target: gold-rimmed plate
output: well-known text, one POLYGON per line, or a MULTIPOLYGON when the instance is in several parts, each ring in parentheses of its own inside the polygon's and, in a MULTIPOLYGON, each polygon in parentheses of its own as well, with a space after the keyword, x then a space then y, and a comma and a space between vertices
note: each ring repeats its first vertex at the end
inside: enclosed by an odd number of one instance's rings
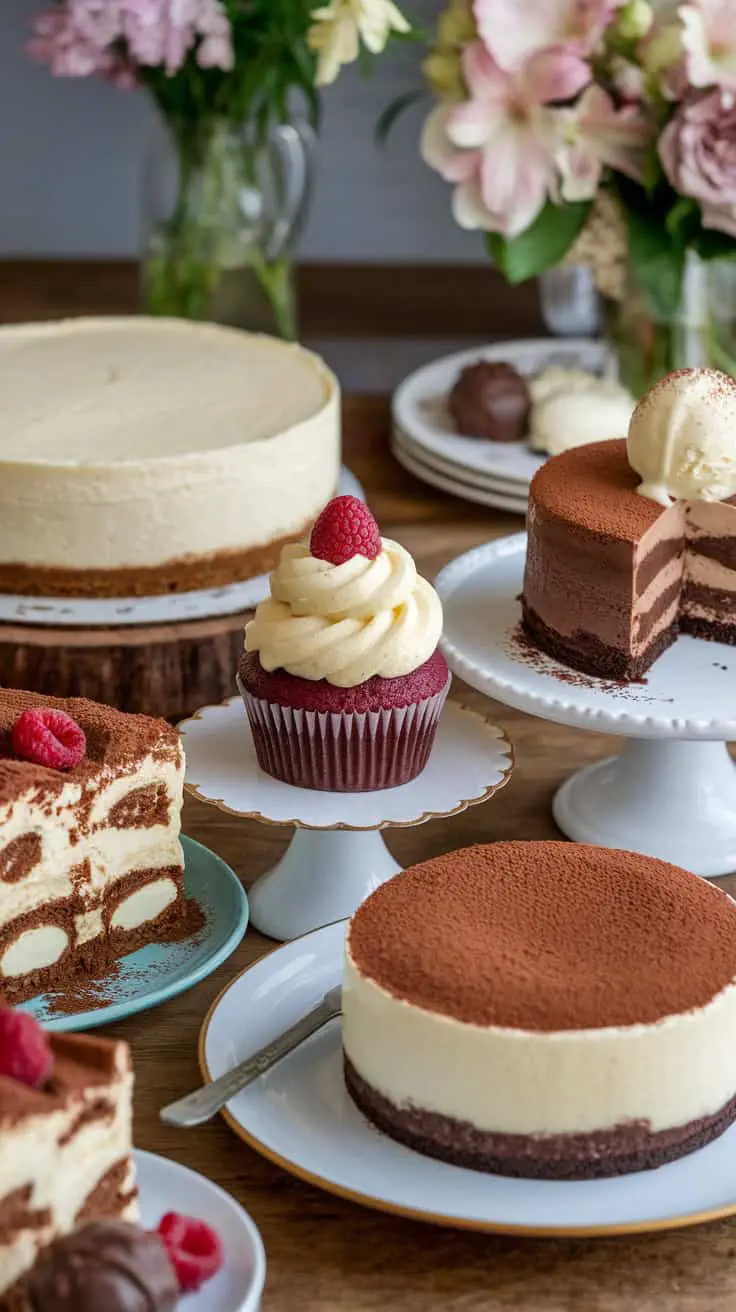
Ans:
MULTIPOLYGON (((703 1223, 736 1214, 736 1127, 699 1152, 653 1171, 605 1180, 574 1182, 514 1180, 461 1169, 415 1153, 376 1131, 353 1105, 344 1088, 339 1023, 335 1021, 230 1102, 223 1116, 236 1134, 264 1157, 306 1182, 362 1205, 416 1220, 466 1229, 531 1236, 600 1236, 672 1229, 703 1223)), ((205 1080, 215 1078, 267 1042, 309 1010, 340 978, 346 922, 337 922, 270 952, 232 981, 211 1007, 200 1034, 199 1059, 205 1080)))

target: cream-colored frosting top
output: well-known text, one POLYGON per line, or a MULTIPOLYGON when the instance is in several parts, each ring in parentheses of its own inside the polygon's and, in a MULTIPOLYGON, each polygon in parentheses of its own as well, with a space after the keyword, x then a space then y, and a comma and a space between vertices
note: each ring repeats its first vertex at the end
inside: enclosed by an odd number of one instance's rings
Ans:
POLYGON ((692 369, 670 374, 652 387, 636 408, 630 423, 627 448, 629 463, 642 479, 638 492, 665 507, 678 499, 721 501, 736 495, 736 381, 721 372, 708 369, 692 369))
POLYGON ((218 325, 131 316, 126 318, 78 319, 57 323, 11 326, 0 329, 0 462, 41 462, 74 467, 108 465, 190 456, 262 442, 289 431, 320 414, 332 397, 335 381, 317 357, 296 345, 218 325))
POLYGON ((358 554, 339 566, 312 556, 306 543, 285 546, 279 565, 270 578, 271 597, 257 607, 254 619, 245 627, 245 649, 258 652, 262 667, 269 671, 281 668, 296 676, 315 681, 324 679, 337 687, 354 687, 375 676, 390 678, 409 674, 428 660, 437 647, 442 629, 442 607, 435 589, 418 574, 412 556, 398 543, 383 538, 381 551, 374 561, 358 554))

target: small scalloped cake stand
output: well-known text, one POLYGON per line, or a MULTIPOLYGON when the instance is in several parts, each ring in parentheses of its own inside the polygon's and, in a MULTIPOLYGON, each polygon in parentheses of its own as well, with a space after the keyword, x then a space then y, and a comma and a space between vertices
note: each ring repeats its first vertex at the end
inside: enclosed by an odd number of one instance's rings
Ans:
POLYGON ((401 870, 387 849, 380 832, 383 828, 416 826, 436 817, 453 815, 487 800, 509 780, 513 763, 512 747, 498 725, 448 699, 442 714, 430 760, 419 778, 397 788, 365 793, 332 793, 298 788, 273 779, 258 767, 249 724, 240 697, 204 709, 180 725, 187 759, 186 790, 230 813, 275 825, 296 827, 296 832, 283 858, 249 890, 250 922, 266 936, 288 941, 323 925, 348 917, 375 888, 401 870))
POLYGON ((654 665, 642 683, 619 684, 579 674, 519 641, 520 604, 527 536, 522 533, 471 550, 446 567, 435 582, 444 606, 443 650, 452 669, 470 685, 508 705, 553 722, 624 736, 628 740, 619 756, 588 766, 568 779, 557 792, 553 806, 554 819, 565 834, 574 840, 631 850, 668 860, 703 876, 714 877, 736 872, 736 768, 728 753, 726 742, 736 739, 736 648, 683 636, 654 665))

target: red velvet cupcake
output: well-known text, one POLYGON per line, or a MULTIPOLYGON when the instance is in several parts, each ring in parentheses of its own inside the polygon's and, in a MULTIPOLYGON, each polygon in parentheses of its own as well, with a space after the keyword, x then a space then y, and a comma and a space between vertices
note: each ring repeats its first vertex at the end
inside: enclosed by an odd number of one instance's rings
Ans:
POLYGON ((396 543, 381 538, 373 516, 356 497, 339 497, 329 504, 316 523, 309 543, 284 547, 279 566, 271 577, 271 598, 260 605, 246 630, 246 648, 240 663, 238 681, 253 732, 259 764, 270 775, 297 786, 333 791, 366 791, 397 786, 417 776, 426 765, 451 678, 444 658, 437 649, 442 623, 441 605, 433 587, 418 575, 411 555, 396 543))

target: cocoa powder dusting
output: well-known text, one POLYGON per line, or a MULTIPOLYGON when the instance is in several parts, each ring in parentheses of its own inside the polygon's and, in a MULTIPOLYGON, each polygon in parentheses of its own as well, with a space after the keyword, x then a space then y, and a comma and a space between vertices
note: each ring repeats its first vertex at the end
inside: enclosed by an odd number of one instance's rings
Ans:
MULTIPOLYGON (((156 987, 156 975, 166 975, 170 968, 169 961, 147 962, 145 966, 133 967, 129 956, 102 963, 96 970, 88 971, 78 970, 65 981, 63 987, 48 992, 47 999, 53 1013, 73 1015, 105 1008, 120 1000, 120 983, 124 972, 126 987, 137 981, 152 988, 156 987)), ((199 947, 208 933, 210 918, 205 908, 195 898, 186 898, 177 913, 177 920, 155 935, 155 943, 161 945, 172 945, 189 941, 192 948, 199 947)), ((138 949, 131 947, 131 954, 138 949)))
POLYGON ((628 463, 625 440, 608 440, 575 448, 549 459, 533 477, 529 498, 540 514, 564 519, 567 525, 576 526, 586 533, 636 544, 665 511, 658 504, 636 492, 640 479, 628 463))
POLYGON ((519 841, 480 845, 444 855, 411 868, 379 888, 355 913, 349 933, 350 951, 358 969, 400 999, 467 1022, 545 1032, 647 1023, 703 1005, 736 978, 736 905, 715 886, 672 865, 640 855, 579 844, 519 841))
POLYGON ((132 768, 149 753, 164 752, 165 757, 179 760, 180 742, 177 731, 164 720, 124 712, 81 698, 62 699, 13 689, 0 688, 0 804, 7 803, 28 790, 35 789, 38 803, 47 794, 51 800, 70 781, 89 788, 98 781, 102 768, 122 773, 132 768), (23 711, 40 707, 58 709, 69 715, 85 731, 87 751, 81 763, 70 771, 63 772, 16 758, 12 751, 11 734, 13 725, 23 711))

